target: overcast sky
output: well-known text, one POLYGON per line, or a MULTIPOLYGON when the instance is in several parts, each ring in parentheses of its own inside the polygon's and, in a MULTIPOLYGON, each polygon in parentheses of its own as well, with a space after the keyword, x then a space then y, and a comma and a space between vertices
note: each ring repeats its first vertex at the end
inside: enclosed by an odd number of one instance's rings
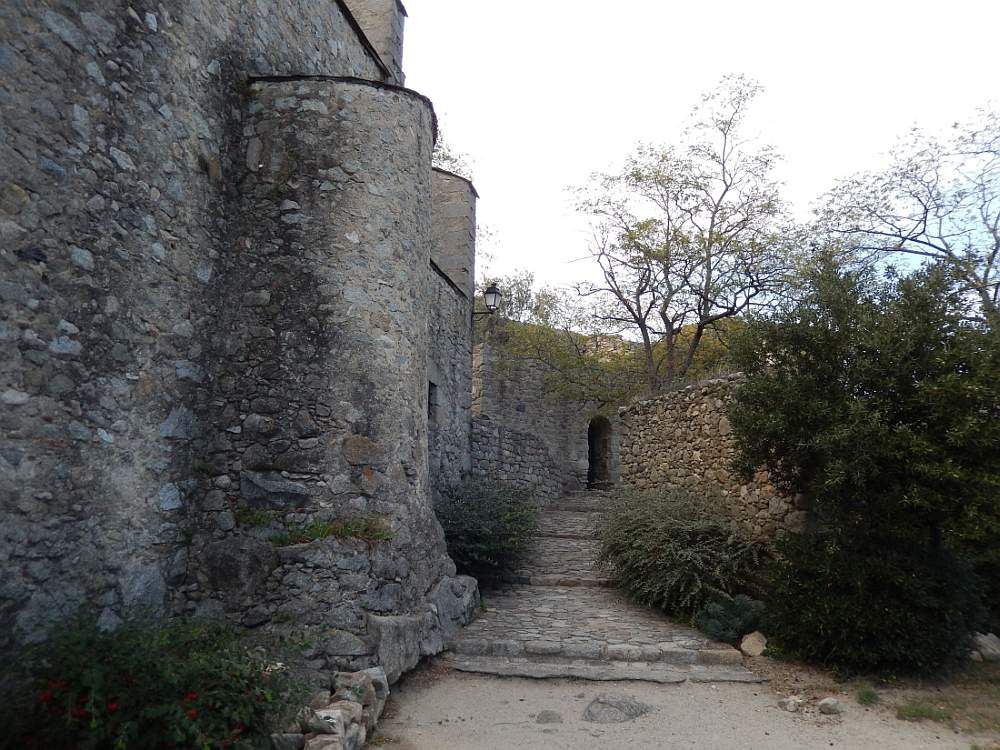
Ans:
POLYGON ((574 212, 566 187, 584 183, 590 173, 615 167, 638 141, 674 142, 697 98, 727 73, 745 73, 766 87, 755 106, 751 133, 776 147, 784 158, 777 176, 785 183, 785 195, 801 218, 807 217, 811 203, 839 177, 880 164, 894 141, 915 125, 937 130, 972 115, 976 108, 1000 99, 1000 0, 836 0, 717 0, 713 1, 597 0, 404 0, 408 10, 405 62, 407 85, 433 98, 450 147, 472 157, 481 220, 496 236, 485 246, 492 275, 530 269, 542 283, 563 285, 589 274, 589 261, 572 262, 588 254, 589 222, 574 212))

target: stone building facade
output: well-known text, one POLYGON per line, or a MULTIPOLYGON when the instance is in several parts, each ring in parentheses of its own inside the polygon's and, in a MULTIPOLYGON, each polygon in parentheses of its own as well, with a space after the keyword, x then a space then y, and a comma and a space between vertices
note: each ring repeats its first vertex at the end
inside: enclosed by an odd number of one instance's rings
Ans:
POLYGON ((474 347, 472 422, 472 475, 483 477, 495 477, 521 487, 535 487, 542 498, 555 498, 562 494, 584 490, 589 486, 612 484, 618 482, 618 420, 615 414, 592 404, 561 400, 550 392, 546 382, 546 373, 538 363, 508 360, 503 347, 488 340, 474 347))
POLYGON ((474 580, 456 576, 430 503, 432 484, 468 466, 469 399, 475 194, 470 185, 430 168, 437 123, 429 100, 401 87, 403 7, 395 0, 191 0, 180 5, 118 0, 15 2, 0 4, 0 268, 0 649, 43 637, 49 622, 95 605, 106 628, 137 613, 222 616, 254 628, 284 622, 317 629, 313 658, 337 669, 383 664, 392 678, 444 644, 478 605, 474 580), (380 525, 391 539, 368 543, 348 535, 299 544, 279 543, 290 531, 353 520, 380 525))
POLYGON ((734 375, 691 385, 651 400, 641 401, 620 410, 621 431, 620 466, 622 482, 642 490, 681 487, 719 496, 733 517, 756 538, 769 538, 782 529, 801 529, 806 521, 806 512, 799 499, 784 495, 770 482, 767 471, 758 472, 747 482, 735 473, 732 464, 736 449, 726 413, 740 376, 734 375))

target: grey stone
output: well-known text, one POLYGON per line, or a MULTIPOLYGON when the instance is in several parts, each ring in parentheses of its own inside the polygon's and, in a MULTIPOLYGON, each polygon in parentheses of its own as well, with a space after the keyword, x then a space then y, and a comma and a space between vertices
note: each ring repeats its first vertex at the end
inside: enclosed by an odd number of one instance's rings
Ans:
POLYGON ((991 662, 1000 662, 1000 637, 992 633, 985 634, 981 633, 977 633, 974 637, 973 647, 980 655, 984 661, 991 662))
POLYGON ((74 23, 64 16, 51 10, 47 10, 42 14, 42 18, 47 28, 54 33, 65 43, 77 52, 82 51, 85 44, 85 40, 84 36, 80 30, 74 23))
POLYGON ((840 701, 833 697, 828 697, 821 700, 818 704, 818 709, 822 714, 829 715, 835 715, 843 713, 843 707, 840 701))
POLYGON ((175 484, 168 484, 161 487, 158 494, 158 507, 164 511, 172 511, 181 509, 183 505, 182 495, 179 487, 175 484))
POLYGON ((121 585, 121 596, 125 612, 135 615, 142 614, 158 614, 162 613, 167 590, 165 579, 158 566, 150 563, 139 563, 126 567, 121 585))
POLYGON ((0 402, 6 405, 13 406, 20 406, 25 404, 30 400, 30 395, 27 393, 13 389, 6 389, 0 396, 0 402))
POLYGON ((82 352, 82 345, 78 342, 66 336, 61 336, 52 340, 48 346, 48 350, 56 354, 73 356, 78 355, 82 352))
POLYGON ((588 722, 599 723, 622 723, 633 720, 651 711, 652 707, 639 701, 632 696, 608 694, 604 693, 596 697, 586 708, 583 713, 583 719, 588 722))
POLYGON ((118 629, 124 622, 111 608, 105 607, 101 612, 96 624, 98 629, 102 632, 112 632, 118 629))
POLYGON ((563 723, 563 718, 558 712, 551 710, 541 710, 536 717, 536 723, 541 724, 548 724, 563 723))
POLYGON ((229 511, 222 511, 216 515, 216 524, 220 531, 227 532, 233 531, 237 526, 235 517, 233 513, 229 511))
POLYGON ((251 505, 259 507, 268 507, 280 509, 300 507, 310 501, 310 491, 306 486, 286 479, 276 472, 265 472, 243 471, 240 476, 240 490, 243 501, 251 505))
POLYGON ((180 360, 175 362, 175 372, 178 379, 183 380, 188 380, 196 383, 200 383, 204 381, 204 372, 201 367, 194 363, 186 360, 180 360))
POLYGON ((159 433, 161 437, 169 439, 185 440, 189 440, 193 437, 194 431, 194 413, 189 409, 182 406, 177 406, 172 408, 166 419, 160 426, 159 433))
POLYGON ((203 565, 209 582, 214 589, 224 592, 239 593, 246 596, 256 594, 277 562, 274 549, 271 544, 261 540, 243 537, 235 537, 206 545, 201 556, 203 565))
POLYGON ((740 640, 740 651, 745 655, 755 657, 762 655, 767 646, 767 639, 761 632, 757 631, 746 635, 740 640))
POLYGON ((113 146, 109 148, 109 153, 111 157, 120 168, 129 171, 136 171, 136 165, 128 154, 113 146))

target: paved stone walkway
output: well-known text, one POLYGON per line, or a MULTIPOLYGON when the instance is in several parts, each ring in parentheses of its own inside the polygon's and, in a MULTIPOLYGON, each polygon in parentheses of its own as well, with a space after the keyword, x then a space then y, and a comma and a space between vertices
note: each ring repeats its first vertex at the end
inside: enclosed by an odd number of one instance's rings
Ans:
POLYGON ((541 516, 536 543, 506 587, 484 592, 485 612, 465 629, 445 659, 449 665, 464 671, 524 677, 572 677, 595 680, 635 679, 664 683, 723 681, 755 682, 759 679, 743 667, 741 653, 727 644, 715 642, 693 629, 678 625, 656 611, 631 602, 596 565, 597 544, 594 530, 607 496, 597 491, 566 497, 547 507, 541 516))

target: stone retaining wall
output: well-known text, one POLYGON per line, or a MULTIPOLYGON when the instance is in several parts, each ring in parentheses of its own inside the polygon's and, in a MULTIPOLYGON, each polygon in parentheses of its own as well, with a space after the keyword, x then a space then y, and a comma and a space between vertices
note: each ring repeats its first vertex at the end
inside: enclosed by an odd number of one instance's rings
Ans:
POLYGON ((726 411, 741 377, 736 375, 700 383, 621 409, 621 477, 623 483, 641 489, 684 487, 720 496, 731 513, 756 537, 770 537, 782 529, 799 529, 805 522, 805 511, 795 500, 780 493, 770 481, 766 471, 757 472, 749 482, 743 482, 731 465, 736 449, 726 411))

